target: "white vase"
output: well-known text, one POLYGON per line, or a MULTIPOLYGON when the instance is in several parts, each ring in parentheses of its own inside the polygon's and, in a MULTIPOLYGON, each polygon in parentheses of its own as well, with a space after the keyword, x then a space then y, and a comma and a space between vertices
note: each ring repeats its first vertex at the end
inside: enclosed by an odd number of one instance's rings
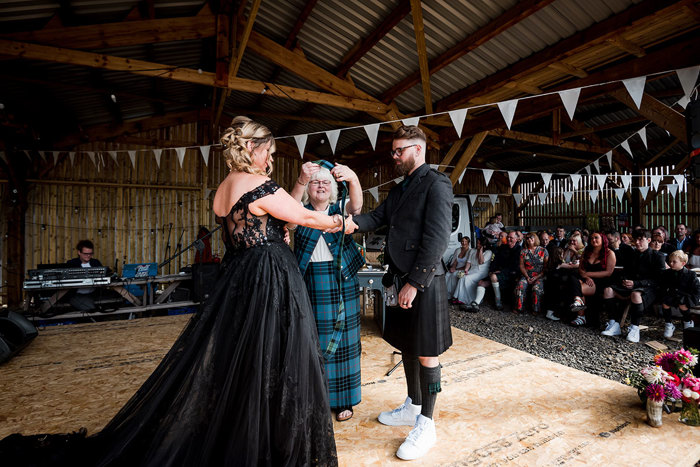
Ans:
POLYGON ((662 426, 663 400, 658 402, 647 399, 646 405, 647 413, 647 422, 650 426, 654 427, 658 427, 662 426))

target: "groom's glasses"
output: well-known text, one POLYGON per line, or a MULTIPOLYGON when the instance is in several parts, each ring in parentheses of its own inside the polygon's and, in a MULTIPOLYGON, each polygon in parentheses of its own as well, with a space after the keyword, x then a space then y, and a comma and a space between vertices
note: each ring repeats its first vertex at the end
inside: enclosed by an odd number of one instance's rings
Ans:
POLYGON ((418 144, 413 144, 404 147, 400 147, 392 150, 390 151, 390 155, 393 157, 401 157, 403 151, 411 147, 418 146, 418 144))

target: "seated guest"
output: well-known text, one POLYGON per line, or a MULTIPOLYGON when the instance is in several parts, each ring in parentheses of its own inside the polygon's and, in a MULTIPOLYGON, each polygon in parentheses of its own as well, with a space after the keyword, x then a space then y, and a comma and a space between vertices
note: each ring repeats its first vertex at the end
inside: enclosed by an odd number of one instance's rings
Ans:
POLYGON ((498 227, 497 218, 493 216, 486 225, 481 231, 482 236, 486 239, 486 242, 490 248, 497 246, 497 240, 502 232, 501 228, 498 227))
POLYGON ((531 288, 532 302, 532 314, 539 314, 541 307, 541 302, 544 290, 543 285, 544 271, 548 261, 549 255, 546 249, 540 245, 539 237, 536 234, 531 232, 525 236, 525 248, 521 249, 519 264, 519 268, 522 275, 517 284, 515 291, 516 300, 514 310, 515 313, 523 313, 524 303, 528 288, 531 288))
POLYGON ((551 320, 556 321, 561 320, 555 314, 554 308, 559 308, 561 302, 557 300, 559 296, 557 288, 559 284, 556 280, 557 270, 563 262, 564 250, 559 247, 553 247, 549 252, 549 260, 545 269, 545 288, 549 291, 543 297, 543 302, 547 311, 546 317, 551 320), (553 276, 554 279, 550 280, 553 276))
POLYGON ((499 246, 495 252, 495 256, 490 265, 489 272, 489 280, 483 280, 479 281, 476 292, 476 296, 474 300, 471 304, 473 309, 478 312, 479 306, 483 300, 485 293, 485 289, 490 285, 493 287, 496 309, 502 312, 503 308, 501 297, 501 288, 507 291, 512 290, 519 272, 519 257, 521 248, 517 243, 517 236, 515 230, 507 233, 507 244, 499 246))
POLYGON ((631 233, 630 233, 624 232, 626 233, 621 233, 621 241, 622 243, 627 245, 634 249, 634 242, 633 242, 631 233))
POLYGON ((469 269, 470 265, 468 261, 468 256, 470 240, 468 237, 462 237, 461 242, 461 247, 455 250, 451 258, 445 278, 447 285, 448 296, 452 297, 455 288, 460 277, 469 269))
MULTIPOLYGON (((94 253, 94 244, 89 240, 80 240, 76 247, 79 256, 71 259, 66 262, 67 267, 72 268, 102 267, 101 262, 93 257, 94 253)), ((87 288, 80 288, 70 295, 69 302, 75 309, 82 311, 91 311, 95 309, 95 302, 97 289, 91 287, 87 288)))
POLYGON ((676 327, 672 324, 672 316, 671 307, 677 307, 680 311, 682 315, 684 329, 694 327, 694 323, 691 317, 689 308, 697 306, 700 301, 700 282, 694 272, 684 267, 686 265, 688 257, 682 250, 676 250, 669 255, 668 260, 670 268, 663 272, 661 278, 660 293, 662 297, 662 305, 665 323, 664 336, 666 339, 672 337, 676 327))
POLYGON ((590 237, 590 243, 585 249, 580 261, 579 272, 580 279, 572 284, 576 288, 573 290, 574 300, 570 309, 579 315, 570 323, 575 326, 581 326, 586 324, 585 310, 586 308, 586 297, 593 296, 596 292, 601 293, 609 284, 609 279, 612 275, 616 264, 616 256, 608 247, 608 242, 607 237, 600 232, 594 232, 590 237))
POLYGON ((608 248, 615 254, 616 260, 615 269, 611 278, 612 283, 616 283, 619 282, 624 266, 632 261, 634 254, 634 249, 621 241, 621 234, 615 230, 609 230, 606 235, 608 242, 608 248))
POLYGON ((541 230, 537 232, 537 236, 540 242, 540 246, 544 248, 549 250, 548 246, 550 243, 550 237, 548 233, 544 230, 541 230))
POLYGON ((688 261, 686 267, 690 269, 700 268, 700 230, 694 231, 692 236, 686 247, 688 255, 688 261))
POLYGON ((560 225, 556 227, 556 233, 555 237, 551 241, 554 246, 559 247, 563 249, 566 248, 567 243, 566 232, 563 226, 560 225))
POLYGON ((631 264, 625 266, 622 280, 618 283, 604 289, 604 308, 608 314, 609 320, 606 328, 601 334, 608 336, 616 336, 621 334, 620 321, 624 307, 624 302, 630 301, 631 323, 626 339, 630 342, 639 342, 639 326, 644 310, 653 304, 658 292, 658 281, 666 267, 666 263, 662 254, 649 248, 651 233, 647 230, 640 229, 633 232, 633 236, 636 246, 636 254, 631 264))
POLYGON ((523 247, 524 235, 521 230, 516 230, 517 240, 518 245, 522 248, 523 247))
POLYGON ((657 233, 658 234, 652 234, 652 238, 650 242, 649 247, 651 249, 660 252, 666 259, 668 249, 672 247, 663 241, 662 235, 657 233))
POLYGON ((686 225, 682 223, 678 223, 674 229, 675 233, 675 237, 671 238, 666 241, 670 244, 673 251, 680 250, 685 251, 690 242, 690 238, 688 235, 688 230, 686 225))
POLYGON ((583 229, 581 232, 581 235, 582 243, 584 247, 588 246, 589 241, 590 233, 587 229, 583 229))
POLYGON ((652 232, 652 242, 656 243, 660 241, 661 245, 657 247, 656 245, 650 245, 650 247, 667 255, 676 249, 671 246, 671 245, 666 243, 668 239, 668 233, 667 229, 663 226, 657 226, 652 232))
POLYGON ((494 215, 495 221, 494 223, 502 230, 504 229, 504 225, 502 221, 503 216, 502 213, 497 213, 494 215))
POLYGON ((480 238, 476 240, 476 248, 469 250, 467 255, 469 266, 463 277, 458 280, 456 288, 453 294, 456 301, 470 305, 460 305, 460 310, 473 312, 476 311, 471 305, 475 299, 478 282, 487 276, 493 252, 485 248, 480 238))
POLYGON ((578 270, 580 257, 583 250, 581 246, 581 236, 575 232, 569 239, 565 249, 562 254, 562 260, 555 269, 549 269, 546 278, 547 293, 545 297, 547 313, 551 320, 555 312, 563 311, 562 302, 567 307, 571 304, 572 300, 571 292, 574 288, 573 284, 579 280, 578 270))
POLYGON ((504 231, 502 231, 499 235, 497 244, 496 245, 498 246, 507 244, 507 238, 508 232, 504 231))

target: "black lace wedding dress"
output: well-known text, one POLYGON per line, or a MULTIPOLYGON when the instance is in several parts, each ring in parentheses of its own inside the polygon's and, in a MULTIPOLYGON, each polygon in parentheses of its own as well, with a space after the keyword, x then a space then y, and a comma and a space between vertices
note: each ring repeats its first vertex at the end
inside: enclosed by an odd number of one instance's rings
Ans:
POLYGON ((294 256, 283 240, 283 221, 267 215, 254 217, 247 209, 250 203, 277 190, 279 186, 270 180, 241 197, 226 217, 217 219, 222 223, 227 251, 215 291, 206 304, 191 320, 159 366, 131 399, 101 432, 89 437, 80 432, 69 435, 9 436, 0 442, 0 464, 5 465, 123 465, 134 466, 228 465, 245 466, 338 465, 322 358, 308 296, 294 256))

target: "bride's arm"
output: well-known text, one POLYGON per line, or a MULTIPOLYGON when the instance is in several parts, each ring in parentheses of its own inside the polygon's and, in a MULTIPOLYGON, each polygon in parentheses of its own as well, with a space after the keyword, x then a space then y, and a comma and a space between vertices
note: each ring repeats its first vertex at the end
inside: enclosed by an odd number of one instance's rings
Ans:
POLYGON ((249 205, 249 209, 251 213, 258 216, 267 213, 274 217, 288 222, 292 224, 301 225, 312 228, 322 230, 327 230, 336 228, 342 226, 342 217, 338 214, 330 216, 323 213, 310 210, 304 207, 287 193, 284 189, 280 188, 274 194, 262 197, 249 205))

